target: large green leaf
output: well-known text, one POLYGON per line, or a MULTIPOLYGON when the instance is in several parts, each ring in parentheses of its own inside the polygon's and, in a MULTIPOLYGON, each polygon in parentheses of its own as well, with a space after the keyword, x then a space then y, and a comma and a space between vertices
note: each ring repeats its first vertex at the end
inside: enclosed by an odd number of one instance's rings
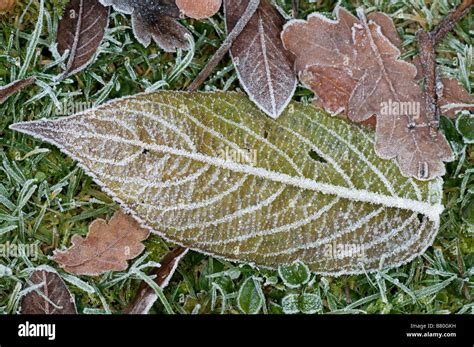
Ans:
POLYGON ((432 243, 439 226, 441 181, 422 182, 403 177, 395 163, 378 158, 374 150, 374 137, 372 131, 329 116, 311 106, 293 103, 277 121, 267 117, 240 93, 201 93, 161 92, 128 97, 72 117, 15 124, 11 128, 56 145, 76 160, 99 185, 144 224, 167 239, 195 250, 225 258, 273 268, 299 260, 308 265, 311 271, 333 275, 363 272, 402 265, 423 252, 432 243))

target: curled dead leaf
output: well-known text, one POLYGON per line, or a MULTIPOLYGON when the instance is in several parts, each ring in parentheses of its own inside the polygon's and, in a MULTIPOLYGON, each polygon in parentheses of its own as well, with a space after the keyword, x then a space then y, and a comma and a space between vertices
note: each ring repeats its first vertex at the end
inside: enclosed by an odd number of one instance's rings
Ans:
POLYGON ((150 45, 152 38, 160 48, 168 52, 174 52, 178 49, 189 49, 189 42, 186 36, 192 36, 190 32, 175 20, 180 17, 180 12, 174 0, 156 0, 152 1, 144 0, 99 0, 104 6, 112 6, 117 11, 131 15, 133 31, 136 38, 142 45, 146 47, 150 45))

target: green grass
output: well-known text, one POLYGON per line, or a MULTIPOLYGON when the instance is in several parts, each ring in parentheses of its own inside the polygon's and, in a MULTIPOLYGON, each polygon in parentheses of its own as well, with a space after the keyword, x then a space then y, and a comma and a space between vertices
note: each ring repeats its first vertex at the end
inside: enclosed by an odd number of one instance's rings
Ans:
MULTIPOLYGON (((15 122, 55 116, 54 108, 65 100, 98 104, 111 99, 148 90, 180 90, 191 82, 224 39, 224 24, 220 14, 207 21, 185 21, 195 38, 194 51, 169 54, 160 51, 155 44, 146 49, 136 42, 131 31, 129 17, 116 13, 112 14, 109 28, 96 61, 84 71, 56 85, 54 78, 60 71, 61 60, 54 47, 58 20, 64 1, 47 1, 42 28, 37 23, 39 0, 32 1, 28 10, 24 12, 29 1, 22 0, 12 14, 0 18, 0 85, 24 76, 36 75, 39 82, 9 99, 0 109, 0 243, 35 244, 40 250, 40 256, 36 259, 26 257, 0 258, 0 313, 17 313, 20 298, 29 288, 28 277, 35 267, 45 264, 57 269, 76 297, 79 313, 102 313, 119 312, 125 308, 133 297, 141 275, 174 246, 153 235, 146 242, 146 254, 132 262, 129 271, 122 273, 109 273, 96 278, 73 276, 65 273, 48 259, 54 249, 69 246, 72 234, 86 235, 89 222, 99 217, 108 218, 119 207, 70 160, 55 148, 8 130, 8 125, 15 122)), ((247 265, 238 265, 192 252, 184 258, 170 284, 164 291, 167 302, 157 301, 152 313, 164 313, 166 305, 177 313, 237 313, 250 306, 238 298, 238 292, 254 293, 256 300, 265 299, 261 312, 278 313, 292 309, 305 310, 305 300, 313 300, 311 307, 319 313, 474 313, 474 238, 474 146, 465 143, 451 120, 443 119, 442 125, 457 155, 457 160, 447 165, 444 189, 444 203, 447 208, 442 217, 441 230, 433 246, 422 256, 405 266, 376 274, 330 278, 312 275, 308 281, 296 288, 286 285, 276 271, 259 270, 247 265)), ((414 34, 418 28, 431 29, 457 2, 440 1, 378 0, 351 1, 343 0, 342 5, 352 10, 361 5, 372 10, 383 10, 394 18, 405 47, 404 58, 416 54, 414 34)), ((474 86, 472 44, 472 18, 465 18, 438 48, 439 69, 443 74, 458 79, 470 92, 474 86)), ((240 87, 230 59, 226 57, 202 87, 207 90, 233 90, 240 87)), ((300 19, 315 10, 330 14, 334 6, 334 1, 323 0, 316 3, 301 1, 300 19)), ((299 87, 295 98, 307 103, 313 94, 299 87)), ((291 1, 277 0, 283 10, 290 13, 291 1)))

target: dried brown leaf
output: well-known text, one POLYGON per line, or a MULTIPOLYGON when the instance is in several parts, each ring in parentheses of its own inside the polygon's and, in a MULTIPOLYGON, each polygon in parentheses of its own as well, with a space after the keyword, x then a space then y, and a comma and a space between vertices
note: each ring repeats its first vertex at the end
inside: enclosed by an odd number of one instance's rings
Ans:
MULTIPOLYGON (((280 34, 284 24, 284 19, 268 0, 262 0, 259 7, 245 28, 232 45, 231 52, 232 58, 237 71, 240 83, 251 99, 260 109, 273 118, 277 118, 283 111, 291 100, 297 85, 297 80, 293 66, 293 58, 290 53, 285 50, 281 41, 280 34)), ((224 0, 227 32, 232 30, 248 6, 249 0, 224 0)))
POLYGON ((57 314, 75 314, 77 313, 74 299, 68 289, 61 277, 52 269, 41 267, 32 273, 29 279, 32 285, 44 284, 39 288, 30 292, 23 297, 21 305, 21 314, 46 314, 50 315, 57 314))
POLYGON ((106 27, 108 26, 108 20, 109 10, 97 0, 71 0, 66 7, 62 18, 59 23, 57 39, 58 43, 58 52, 63 55, 66 50, 69 50, 68 58, 65 69, 60 78, 66 77, 83 69, 89 65, 96 55, 99 46, 103 39, 106 27))
POLYGON ((30 77, 25 79, 19 80, 17 80, 9 84, 0 87, 0 104, 4 103, 8 98, 22 89, 34 83, 35 82, 35 78, 34 77, 30 77))
POLYGON ((448 117, 453 118, 456 116, 456 112, 463 110, 468 110, 474 113, 474 99, 472 95, 468 93, 464 87, 457 81, 452 79, 446 78, 442 78, 442 89, 438 104, 440 108, 442 113, 448 117))
POLYGON ((146 47, 151 43, 152 38, 160 48, 168 52, 174 52, 178 49, 189 49, 189 42, 186 36, 192 36, 190 32, 175 20, 180 17, 180 12, 174 0, 156 0, 152 1, 146 0, 99 0, 104 6, 112 6, 115 10, 132 16, 132 25, 135 36, 140 43, 146 47))
POLYGON ((72 245, 67 251, 56 251, 53 258, 62 268, 71 273, 82 275, 96 276, 109 271, 122 271, 126 269, 128 265, 126 261, 134 258, 144 251, 143 241, 149 236, 149 230, 141 227, 136 220, 120 211, 117 211, 108 223, 102 219, 98 219, 90 224, 88 234, 85 239, 75 234, 72 238, 72 245))
POLYGON ((222 4, 222 0, 202 0, 198 1, 194 0, 176 0, 176 4, 182 13, 183 12, 186 16, 196 19, 202 19, 211 17, 218 12, 222 4))
POLYGON ((320 15, 310 15, 307 21, 293 21, 288 24, 282 34, 284 44, 296 57, 296 68, 303 83, 320 97, 320 104, 328 111, 334 113, 345 111, 350 120, 359 122, 368 121, 373 115, 377 115, 377 130, 376 151, 379 156, 386 159, 397 158, 401 171, 406 176, 414 176, 419 179, 426 180, 445 174, 444 162, 453 159, 452 152, 447 141, 441 133, 433 134, 430 127, 432 120, 428 119, 426 110, 427 105, 423 91, 416 81, 417 69, 414 65, 401 60, 396 31, 389 17, 380 13, 373 14, 366 18, 362 10, 358 11, 359 19, 339 6, 336 10, 337 20, 332 21, 320 15))

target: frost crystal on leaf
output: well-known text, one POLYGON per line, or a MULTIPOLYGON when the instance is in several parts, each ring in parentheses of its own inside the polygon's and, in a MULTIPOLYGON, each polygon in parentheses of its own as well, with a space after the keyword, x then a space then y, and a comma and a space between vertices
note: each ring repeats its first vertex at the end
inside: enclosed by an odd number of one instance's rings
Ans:
POLYGON ((74 299, 66 285, 62 279, 55 270, 46 266, 41 266, 32 273, 29 279, 32 286, 37 286, 38 288, 26 294, 21 303, 21 314, 34 314, 36 315, 43 314, 51 315, 56 314, 75 314, 77 313, 74 299))
POLYGON ((362 273, 385 267, 395 267, 410 261, 430 246, 438 230, 441 211, 441 180, 424 182, 404 177, 394 161, 380 159, 373 150, 375 140, 372 131, 330 116, 313 107, 294 103, 276 120, 267 117, 242 94, 228 92, 206 93, 158 92, 120 99, 83 113, 57 120, 44 120, 14 124, 11 128, 54 144, 77 161, 102 188, 145 225, 164 237, 182 246, 227 259, 273 268, 299 261, 305 263, 311 271, 331 275, 362 273))
POLYGON ((246 279, 239 290, 237 300, 238 306, 243 313, 250 314, 258 314, 260 311, 264 303, 264 296, 260 286, 260 283, 258 279, 254 277, 250 277, 246 279))
POLYGON ((309 269, 306 265, 299 261, 292 264, 278 267, 278 272, 285 285, 290 288, 297 288, 305 284, 309 281, 310 277, 309 269))
POLYGON ((306 293, 300 294, 290 294, 286 296, 282 299, 282 304, 283 312, 287 314, 295 314, 299 313, 308 314, 314 314, 322 310, 322 304, 320 296, 316 294, 306 293))

